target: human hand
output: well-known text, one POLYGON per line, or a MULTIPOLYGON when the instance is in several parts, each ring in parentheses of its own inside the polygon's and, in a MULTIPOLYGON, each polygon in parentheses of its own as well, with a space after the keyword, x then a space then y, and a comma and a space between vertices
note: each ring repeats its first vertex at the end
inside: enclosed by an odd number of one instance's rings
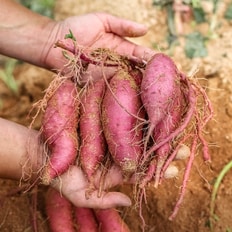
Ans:
POLYGON ((154 53, 151 49, 141 46, 135 44, 124 38, 127 37, 135 37, 142 36, 146 34, 147 30, 145 26, 134 22, 118 18, 114 16, 108 14, 102 13, 94 13, 81 16, 75 16, 68 18, 63 21, 57 22, 54 24, 50 35, 43 51, 41 59, 42 59, 44 64, 50 68, 61 69, 66 62, 59 48, 55 50, 54 45, 59 39, 63 39, 70 29, 77 41, 77 44, 83 47, 94 48, 108 48, 113 50, 117 52, 122 55, 125 55, 129 57, 135 57, 142 58, 147 61, 154 53))
POLYGON ((86 198, 86 191, 88 191, 90 186, 84 174, 80 168, 76 166, 71 166, 68 171, 52 181, 51 186, 57 190, 63 195, 71 202, 77 207, 95 208, 99 208, 103 209, 107 208, 111 208, 119 206, 130 206, 131 202, 129 198, 125 194, 118 192, 113 192, 109 191, 109 189, 123 183, 123 179, 120 170, 117 166, 113 166, 108 172, 104 180, 104 186, 102 186, 103 190, 98 197, 99 192, 98 189, 100 181, 100 172, 97 173, 95 177, 95 182, 96 190, 91 192, 90 197, 86 198))
MULTIPOLYGON (((97 172, 95 176, 95 182, 96 190, 91 192, 90 198, 86 198, 86 193, 89 189, 89 184, 85 176, 80 167, 75 166, 71 166, 68 171, 52 181, 51 186, 61 193, 67 199, 74 205, 77 207, 96 208, 94 209, 101 208, 99 209, 113 208, 119 206, 130 206, 131 202, 130 198, 123 193, 119 192, 110 191, 111 188, 124 183, 127 184, 134 184, 137 180, 133 177, 125 182, 123 178, 121 170, 118 166, 115 165, 110 168, 105 177, 104 182, 104 186, 100 186, 104 189, 99 197, 98 192, 100 180, 100 171, 97 172)), ((164 174, 164 178, 167 179, 176 177, 178 174, 178 170, 176 166, 171 163, 164 174)), ((186 153, 184 157, 179 157, 176 159, 183 159, 187 158, 186 153)))

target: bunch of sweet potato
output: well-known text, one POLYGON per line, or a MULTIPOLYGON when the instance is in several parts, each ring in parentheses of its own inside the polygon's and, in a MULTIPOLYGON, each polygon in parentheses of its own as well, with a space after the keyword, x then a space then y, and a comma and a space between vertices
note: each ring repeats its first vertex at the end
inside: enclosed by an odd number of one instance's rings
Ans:
MULTIPOLYGON (((82 168, 90 184, 90 188, 93 187, 93 179, 97 169, 101 166, 115 164, 120 166, 123 175, 126 179, 136 177, 136 186, 145 187, 147 183, 154 180, 156 188, 163 178, 164 174, 170 163, 176 156, 180 148, 186 142, 190 148, 190 154, 185 173, 180 198, 170 219, 174 217, 182 200, 191 167, 198 144, 202 142, 205 160, 210 160, 207 144, 202 135, 202 129, 212 116, 212 108, 205 92, 202 87, 181 72, 170 57, 162 53, 155 54, 147 64, 142 61, 132 60, 105 49, 101 52, 97 49, 87 53, 79 50, 78 57, 81 61, 99 66, 115 66, 115 73, 109 77, 102 71, 102 78, 95 81, 87 81, 84 85, 80 85, 80 78, 84 69, 79 74, 70 72, 66 75, 58 75, 51 88, 46 92, 43 106, 44 112, 41 131, 41 136, 48 147, 48 156, 42 176, 43 182, 48 184, 54 178, 67 171, 70 165, 76 164, 82 168)), ((76 57, 78 49, 66 41, 59 41, 56 45, 71 53, 76 57)), ((101 211, 95 211, 95 217, 101 218, 101 211)), ((101 227, 104 228, 104 222, 101 227)))

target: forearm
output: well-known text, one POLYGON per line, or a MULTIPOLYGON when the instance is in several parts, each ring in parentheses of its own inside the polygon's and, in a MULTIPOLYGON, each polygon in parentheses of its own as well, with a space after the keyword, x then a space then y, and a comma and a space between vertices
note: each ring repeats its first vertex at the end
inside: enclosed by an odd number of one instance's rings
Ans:
POLYGON ((0 118, 0 171, 0 178, 4 178, 18 180, 22 178, 22 177, 26 178, 30 177, 30 181, 31 180, 35 179, 41 167, 43 162, 42 157, 42 145, 40 145, 39 139, 38 132, 29 129, 23 126, 7 120, 0 118))
POLYGON ((25 61, 33 64, 38 66, 47 68, 44 59, 47 48, 46 46, 50 46, 47 40, 52 40, 53 30, 55 26, 55 22, 48 18, 33 12, 11 0, 0 0, 0 53, 4 55, 25 61))

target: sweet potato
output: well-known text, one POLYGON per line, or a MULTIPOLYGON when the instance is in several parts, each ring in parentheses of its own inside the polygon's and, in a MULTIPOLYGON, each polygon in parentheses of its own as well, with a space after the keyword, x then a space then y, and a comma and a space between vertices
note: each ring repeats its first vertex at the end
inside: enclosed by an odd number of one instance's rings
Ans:
POLYGON ((97 219, 99 223, 100 231, 103 232, 128 232, 130 231, 127 225, 123 220, 119 214, 115 209, 98 209, 100 210, 95 210, 95 214, 97 219))
POLYGON ((93 210, 94 209, 79 207, 75 207, 74 209, 75 217, 77 225, 77 231, 80 232, 98 232, 98 224, 95 217, 93 210))
POLYGON ((93 177, 98 167, 101 163, 104 157, 106 150, 106 144, 104 136, 103 131, 101 120, 101 105, 105 89, 105 83, 103 79, 97 82, 89 85, 87 88, 80 100, 81 100, 80 119, 79 127, 80 133, 80 137, 81 143, 79 155, 81 163, 81 166, 89 181, 91 182, 93 181, 93 177))
MULTIPOLYGON (((146 64, 120 55, 108 49, 98 48, 92 50, 88 48, 84 50, 78 48, 78 45, 74 39, 73 46, 60 42, 56 45, 72 53, 78 62, 71 62, 71 70, 75 70, 79 79, 75 83, 83 83, 82 76, 87 66, 81 63, 90 64, 102 67, 105 66, 116 67, 118 71, 109 81, 102 70, 103 78, 107 87, 100 107, 100 102, 103 95, 101 91, 92 86, 88 86, 85 97, 81 101, 81 114, 80 125, 81 143, 80 154, 82 167, 88 179, 91 180, 99 163, 103 164, 107 172, 106 164, 101 162, 104 153, 110 153, 114 162, 121 167, 124 176, 134 177, 136 181, 135 187, 142 187, 137 191, 141 193, 140 205, 142 197, 146 194, 144 189, 147 183, 151 181, 154 175, 156 186, 175 157, 181 144, 187 142, 190 148, 189 157, 184 176, 179 199, 170 220, 175 216, 182 201, 190 171, 199 141, 203 145, 204 159, 209 160, 208 147, 202 135, 203 128, 212 115, 211 106, 204 91, 194 81, 180 72, 171 58, 164 54, 158 53, 146 64), (141 75, 135 67, 141 70, 145 68, 142 80, 141 75), (103 146, 103 135, 104 134, 108 151, 103 146), (95 93, 100 101, 95 101, 91 98, 95 93), (102 120, 103 133, 98 119, 102 120), (147 122, 147 128, 143 125, 147 122), (147 113, 145 117, 144 108, 147 113)), ((55 130, 50 118, 57 113, 64 112, 53 110, 53 114, 47 112, 47 120, 43 127, 46 142, 51 152, 51 161, 49 160, 46 173, 49 178, 43 178, 50 180, 50 170, 56 173, 51 176, 62 174, 57 166, 53 165, 52 154, 62 150, 56 143, 61 144, 65 142, 69 133, 60 122, 56 123, 55 128, 61 128, 61 132, 55 130), (47 127, 46 122, 52 124, 47 127)), ((56 105, 58 100, 51 100, 57 93, 53 92, 47 106, 56 105)), ((66 99, 58 108, 65 108, 72 101, 66 99)), ((68 147, 78 147, 78 142, 76 137, 68 147)), ((72 126, 76 131, 77 118, 72 117, 75 122, 72 126)), ((77 101, 74 101, 72 107, 76 108, 77 101)), ((112 231, 112 224, 106 231, 112 231)), ((96 216, 98 217, 101 211, 96 211, 96 216)), ((107 213, 99 221, 108 217, 107 213)), ((71 127, 71 123, 67 122, 66 124, 71 127)))
MULTIPOLYGON (((156 143, 158 143, 164 139, 178 127, 185 111, 185 107, 186 107, 184 99, 184 97, 181 93, 180 89, 177 89, 176 94, 176 99, 173 100, 173 104, 171 112, 160 122, 157 125, 153 132, 153 138, 156 143)), ((157 187, 161 177, 161 172, 166 160, 172 151, 173 147, 172 146, 172 142, 173 142, 170 138, 170 141, 169 141, 156 150, 155 155, 156 153, 155 159, 157 159, 157 165, 155 175, 155 187, 157 187)))
POLYGON ((62 197, 60 193, 54 189, 50 188, 47 194, 46 199, 46 211, 49 221, 50 231, 53 232, 75 232, 73 221, 72 210, 72 204, 67 200, 63 197, 62 197))
POLYGON ((49 184, 52 179, 66 171, 70 165, 74 162, 77 155, 78 142, 77 133, 78 112, 79 108, 79 101, 77 95, 77 90, 75 84, 70 79, 66 79, 59 84, 59 85, 51 94, 50 98, 48 100, 45 111, 42 121, 42 136, 44 140, 48 147, 50 153, 44 171, 42 178, 44 184, 49 184))
POLYGON ((150 139, 157 124, 170 114, 170 111, 172 111, 172 107, 174 106, 173 101, 177 96, 180 88, 180 75, 175 64, 169 57, 162 53, 156 53, 150 60, 146 66, 141 85, 141 98, 145 109, 148 115, 149 121, 149 128, 145 140, 144 149, 147 150, 147 145, 150 139))
MULTIPOLYGON (((212 108, 204 90, 196 83, 192 81, 179 71, 170 57, 161 53, 158 53, 152 57, 145 69, 144 76, 141 87, 141 96, 143 103, 148 115, 149 123, 148 131, 144 141, 144 156, 142 161, 142 165, 147 162, 149 163, 154 151, 157 158, 157 166, 155 170, 156 174, 155 185, 156 187, 161 176, 170 164, 170 162, 174 159, 181 144, 188 139, 190 140, 190 155, 184 175, 183 183, 178 201, 170 218, 171 219, 175 216, 183 199, 187 182, 195 154, 198 140, 203 146, 204 159, 209 161, 208 146, 202 135, 202 129, 212 116, 212 108), (191 127, 187 130, 188 125, 191 120, 195 126, 191 127), (175 142, 175 147, 171 146, 172 142, 175 142), (153 133, 153 141, 150 139, 153 133), (198 98, 202 99, 199 102, 198 98)), ((154 170, 154 168, 148 168, 150 178, 150 170, 154 170)))
POLYGON ((137 75, 136 79, 130 74, 127 71, 121 70, 114 75, 110 81, 110 87, 106 91, 103 101, 102 106, 102 120, 103 128, 108 147, 111 154, 115 163, 119 165, 122 169, 122 171, 125 175, 129 175, 135 172, 137 168, 139 160, 141 157, 142 151, 142 147, 141 143, 143 135, 141 124, 139 118, 143 118, 142 104, 139 96, 140 90, 139 86, 137 84, 137 75))

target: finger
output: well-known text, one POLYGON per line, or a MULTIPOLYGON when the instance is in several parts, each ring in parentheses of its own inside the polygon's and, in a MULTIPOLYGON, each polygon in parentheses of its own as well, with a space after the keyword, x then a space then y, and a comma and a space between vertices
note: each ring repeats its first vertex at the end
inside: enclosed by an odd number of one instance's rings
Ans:
POLYGON ((82 169, 76 166, 71 166, 68 171, 63 174, 59 177, 56 178, 52 180, 51 185, 54 188, 61 192, 62 192, 67 195, 80 189, 83 189, 87 187, 87 182, 86 178, 81 170, 82 169))
POLYGON ((138 45, 137 45, 133 43, 130 49, 131 49, 131 58, 136 58, 134 59, 138 58, 146 62, 149 61, 156 52, 153 50, 147 47, 142 46, 138 45))
POLYGON ((113 41, 116 43, 110 48, 112 49, 116 52, 123 56, 125 56, 131 59, 132 60, 139 61, 137 62, 145 61, 145 63, 151 59, 157 52, 147 47, 140 45, 138 45, 126 39, 122 38, 117 38, 113 41), (117 42, 116 40, 117 39, 117 42))
POLYGON ((113 48, 115 51, 122 55, 124 55, 130 58, 135 60, 137 59, 141 61, 142 60, 146 61, 146 62, 150 60, 155 53, 158 53, 148 47, 140 45, 138 45, 124 38, 119 38, 118 36, 118 41, 114 40, 115 44, 115 45, 113 48))
POLYGON ((122 19, 112 15, 103 13, 96 13, 96 15, 102 22, 105 27, 105 31, 107 32, 116 34, 123 37, 137 37, 142 36, 146 34, 148 30, 146 26, 142 24, 132 21, 124 19, 122 19))
MULTIPOLYGON (((81 169, 73 165, 70 169, 59 178, 54 179, 51 186, 60 192, 70 201, 76 206, 79 207, 100 208, 102 209, 119 206, 127 206, 131 205, 130 198, 124 194, 119 192, 107 192, 102 191, 99 197, 99 190, 92 191, 90 197, 86 199, 86 190, 88 190, 89 185, 81 169)), ((102 189, 107 189, 119 184, 122 183, 122 176, 117 166, 113 166, 106 175, 105 181, 104 185, 102 189)), ((96 183, 99 184, 100 177, 100 173, 97 173, 96 183)))
MULTIPOLYGON (((104 190, 109 189, 118 185, 122 184, 123 182, 123 178, 121 170, 119 166, 115 165, 113 165, 107 172, 105 176, 104 175, 103 185, 99 187, 104 190)), ((102 178, 101 174, 103 172, 100 170, 96 173, 95 180, 95 185, 98 189, 101 182, 101 178, 102 178)))
POLYGON ((108 79, 112 77, 118 70, 118 68, 116 67, 106 67, 98 66, 90 64, 89 64, 87 72, 83 73, 81 79, 82 77, 82 81, 84 84, 90 80, 97 81, 102 79, 104 74, 104 76, 107 80, 108 79))
POLYGON ((75 206, 80 207, 94 208, 103 209, 112 208, 120 206, 126 206, 124 207, 131 206, 131 203, 132 205, 130 198, 124 194, 119 192, 102 192, 101 196, 99 198, 98 193, 98 191, 94 191, 88 199, 85 196, 85 194, 73 194, 69 195, 69 199, 75 206))

